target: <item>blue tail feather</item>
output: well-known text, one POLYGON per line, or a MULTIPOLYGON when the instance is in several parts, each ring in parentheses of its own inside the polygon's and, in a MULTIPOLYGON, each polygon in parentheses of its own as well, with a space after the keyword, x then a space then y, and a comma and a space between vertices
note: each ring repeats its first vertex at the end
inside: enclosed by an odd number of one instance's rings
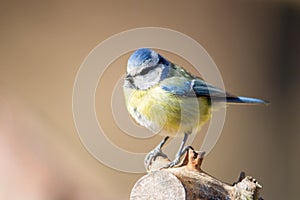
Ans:
POLYGON ((226 99, 228 103, 238 103, 253 104, 268 104, 269 102, 267 101, 255 98, 245 97, 227 97, 226 99))

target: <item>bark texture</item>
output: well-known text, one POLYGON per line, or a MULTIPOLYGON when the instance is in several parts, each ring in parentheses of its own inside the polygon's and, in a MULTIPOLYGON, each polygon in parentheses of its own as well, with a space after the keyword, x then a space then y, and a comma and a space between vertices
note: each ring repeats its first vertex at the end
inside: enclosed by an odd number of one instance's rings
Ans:
POLYGON ((245 173, 241 173, 238 181, 231 185, 225 183, 215 178, 201 170, 201 164, 205 153, 197 153, 191 147, 183 157, 181 163, 172 168, 165 167, 169 159, 163 154, 160 149, 155 149, 155 154, 152 152, 150 159, 146 163, 151 163, 151 166, 146 166, 149 172, 148 174, 139 179, 132 190, 130 198, 132 200, 143 200, 150 199, 165 200, 169 199, 184 200, 263 200, 259 196, 259 192, 262 187, 258 183, 255 179, 249 176, 245 176, 245 173))

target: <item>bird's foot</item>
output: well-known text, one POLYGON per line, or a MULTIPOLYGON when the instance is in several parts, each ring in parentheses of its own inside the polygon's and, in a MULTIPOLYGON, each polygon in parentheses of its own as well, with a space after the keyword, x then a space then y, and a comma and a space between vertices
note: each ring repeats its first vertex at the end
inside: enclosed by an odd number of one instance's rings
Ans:
POLYGON ((189 146, 186 146, 181 152, 177 153, 174 160, 168 164, 168 166, 164 168, 171 168, 179 164, 181 160, 181 157, 190 149, 192 149, 194 151, 193 147, 189 146))
POLYGON ((162 148, 169 138, 167 135, 152 151, 151 151, 148 153, 144 160, 144 164, 147 171, 155 171, 166 167, 170 161, 167 156, 167 155, 162 152, 162 148), (153 162, 157 160, 158 160, 158 158, 160 162, 153 162))
POLYGON ((180 158, 176 158, 171 162, 169 163, 167 167, 164 168, 171 168, 178 164, 179 164, 180 160, 180 158))

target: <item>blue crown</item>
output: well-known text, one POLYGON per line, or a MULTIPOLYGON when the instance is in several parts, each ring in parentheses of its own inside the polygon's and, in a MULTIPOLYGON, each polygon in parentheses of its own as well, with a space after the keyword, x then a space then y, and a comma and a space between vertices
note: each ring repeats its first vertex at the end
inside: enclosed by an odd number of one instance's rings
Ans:
POLYGON ((146 60, 151 60, 153 56, 153 51, 154 53, 156 52, 151 49, 147 48, 143 48, 136 50, 130 57, 128 60, 128 65, 133 67, 137 67, 142 65, 146 60))

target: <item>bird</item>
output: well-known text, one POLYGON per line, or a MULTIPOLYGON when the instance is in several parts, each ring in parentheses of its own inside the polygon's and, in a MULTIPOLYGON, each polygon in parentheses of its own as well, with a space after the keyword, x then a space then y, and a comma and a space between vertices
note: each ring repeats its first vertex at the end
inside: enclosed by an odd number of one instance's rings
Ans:
POLYGON ((176 154, 175 158, 167 167, 172 167, 179 163, 181 157, 185 152, 185 145, 189 135, 195 132, 199 132, 201 128, 212 116, 212 102, 220 103, 220 105, 233 104, 248 104, 252 105, 261 104, 268 104, 268 102, 262 99, 236 96, 229 93, 204 81, 201 77, 192 74, 182 67, 165 58, 154 50, 150 48, 139 48, 131 54, 127 62, 127 67, 126 74, 123 85, 123 91, 126 107, 130 115, 139 125, 143 126, 153 132, 172 137, 178 136, 182 136, 182 141, 176 154))

